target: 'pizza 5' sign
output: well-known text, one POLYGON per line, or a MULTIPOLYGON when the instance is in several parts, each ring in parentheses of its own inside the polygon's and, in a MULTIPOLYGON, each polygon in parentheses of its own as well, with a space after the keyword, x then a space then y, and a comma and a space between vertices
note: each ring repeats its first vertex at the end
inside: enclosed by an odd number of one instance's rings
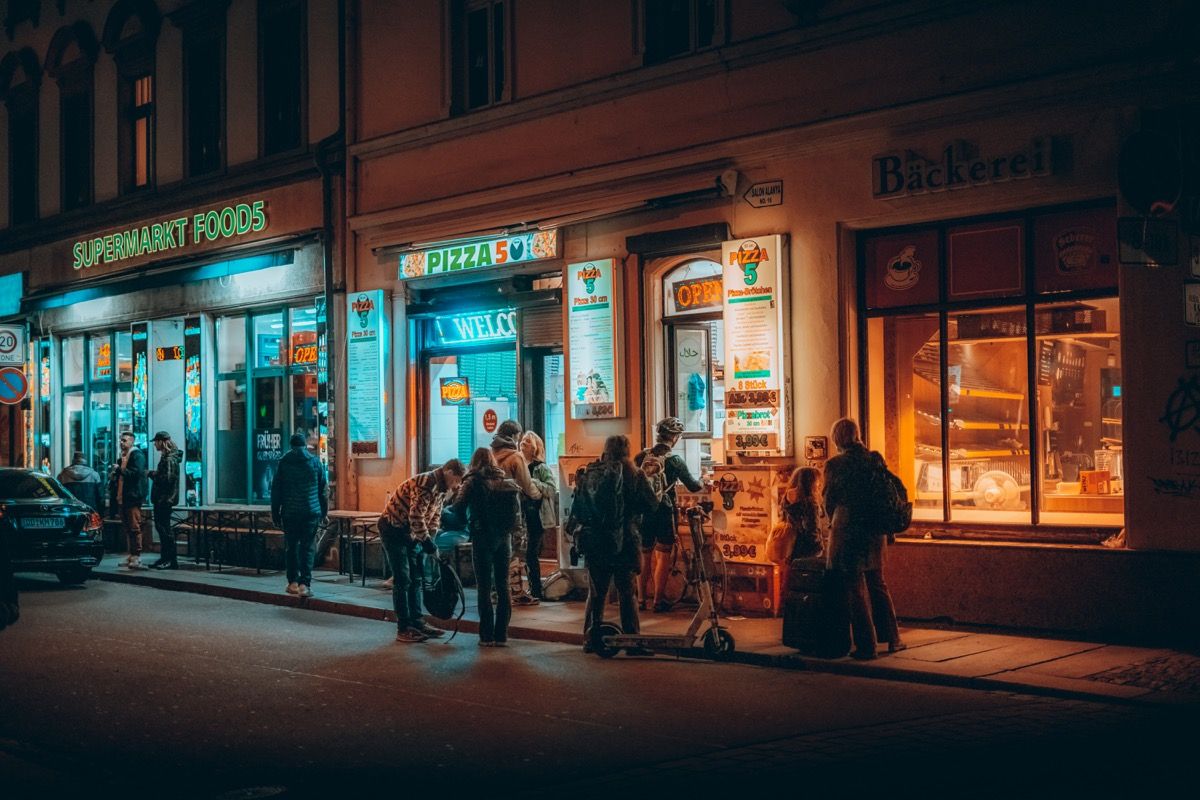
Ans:
POLYGON ((557 257, 557 230, 517 234, 505 237, 462 242, 443 247, 407 253, 400 257, 399 279, 404 279, 548 259, 557 257))

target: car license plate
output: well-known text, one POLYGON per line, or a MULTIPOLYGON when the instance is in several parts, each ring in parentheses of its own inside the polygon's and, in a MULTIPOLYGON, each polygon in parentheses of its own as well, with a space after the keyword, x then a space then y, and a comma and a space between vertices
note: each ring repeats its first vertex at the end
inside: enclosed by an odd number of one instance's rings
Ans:
POLYGON ((60 517, 24 517, 21 521, 22 528, 27 529, 52 529, 57 530, 65 527, 65 520, 60 517))

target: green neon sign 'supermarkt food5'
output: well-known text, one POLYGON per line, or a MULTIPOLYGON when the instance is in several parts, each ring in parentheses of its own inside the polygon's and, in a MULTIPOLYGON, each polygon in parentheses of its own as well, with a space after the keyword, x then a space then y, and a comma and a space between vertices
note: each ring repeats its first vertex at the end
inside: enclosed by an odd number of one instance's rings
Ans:
POLYGON ((77 270, 137 257, 198 245, 262 231, 268 226, 264 199, 198 212, 193 215, 164 220, 75 242, 72 249, 73 268, 77 270))

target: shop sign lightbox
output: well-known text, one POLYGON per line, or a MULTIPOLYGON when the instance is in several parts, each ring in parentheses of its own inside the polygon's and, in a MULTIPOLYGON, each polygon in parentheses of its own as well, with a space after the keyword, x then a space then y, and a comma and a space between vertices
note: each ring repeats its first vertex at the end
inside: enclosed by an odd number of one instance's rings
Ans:
POLYGON ((557 230, 548 230, 515 234, 508 236, 462 241, 439 247, 401 254, 399 260, 399 279, 408 279, 502 266, 556 258, 558 254, 558 241, 557 230))
POLYGON ((347 381, 349 412, 348 416, 351 458, 388 458, 388 414, 390 391, 388 376, 390 330, 387 297, 382 289, 352 293, 347 296, 347 381))
POLYGON ((445 406, 461 406, 470 404, 471 398, 468 377, 444 377, 439 379, 441 404, 445 406))
POLYGON ((433 320, 432 329, 432 345, 439 346, 485 344, 508 342, 515 342, 517 337, 517 314, 515 309, 508 308, 477 312, 472 312, 438 317, 433 320))
POLYGON ((722 246, 724 319, 725 327, 725 409, 724 440, 726 451, 755 456, 787 456, 791 454, 789 414, 790 380, 785 373, 789 346, 786 240, 777 234, 724 242, 722 246))
POLYGON ((622 412, 620 401, 621 389, 617 372, 616 355, 620 347, 616 263, 614 258, 570 264, 566 269, 567 292, 567 320, 569 343, 569 386, 571 415, 572 419, 595 419, 619 417, 622 412))

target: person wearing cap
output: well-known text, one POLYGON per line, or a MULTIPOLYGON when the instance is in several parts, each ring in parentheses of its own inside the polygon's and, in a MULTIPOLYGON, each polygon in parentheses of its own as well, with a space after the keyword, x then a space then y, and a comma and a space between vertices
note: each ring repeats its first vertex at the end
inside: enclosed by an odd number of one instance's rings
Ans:
POLYGON ((647 459, 655 459, 661 462, 665 489, 658 504, 643 515, 642 526, 643 567, 640 575, 642 608, 649 604, 653 588, 653 612, 658 613, 669 612, 671 605, 665 598, 665 589, 671 566, 671 553, 676 540, 676 483, 681 481, 690 492, 700 492, 705 485, 691 474, 684 459, 673 450, 684 432, 684 425, 678 417, 666 417, 655 424, 656 443, 638 454, 635 459, 636 466, 643 468, 647 459))
POLYGON ((285 557, 288 584, 286 592, 303 597, 311 596, 311 574, 313 562, 313 541, 318 524, 328 514, 327 480, 324 466, 318 458, 308 451, 305 434, 295 432, 290 439, 290 451, 280 459, 271 487, 271 510, 273 523, 284 531, 285 557))
POLYGON ((62 470, 57 477, 58 481, 79 500, 87 505, 98 513, 103 514, 104 510, 103 495, 103 480, 99 473, 89 466, 85 452, 78 451, 73 454, 72 464, 62 470))
POLYGON ((160 455, 157 468, 148 473, 152 481, 150 498, 153 510, 153 522, 160 541, 160 559, 150 566, 154 569, 177 569, 177 550, 175 537, 171 527, 171 514, 174 507, 179 502, 181 450, 176 446, 168 432, 159 430, 152 439, 153 445, 160 455))

